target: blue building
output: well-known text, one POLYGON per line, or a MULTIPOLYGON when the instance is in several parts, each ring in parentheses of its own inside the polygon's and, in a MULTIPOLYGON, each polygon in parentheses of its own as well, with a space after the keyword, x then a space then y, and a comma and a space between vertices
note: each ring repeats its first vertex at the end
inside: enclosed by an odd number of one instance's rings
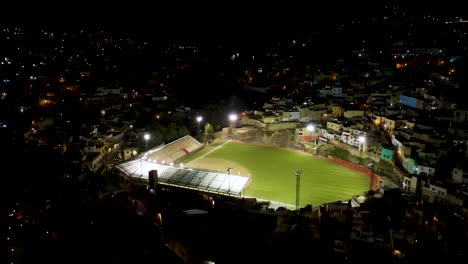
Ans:
POLYGON ((401 104, 414 108, 418 107, 417 106, 417 99, 415 97, 404 95, 400 95, 400 101, 399 99, 400 104, 401 104))

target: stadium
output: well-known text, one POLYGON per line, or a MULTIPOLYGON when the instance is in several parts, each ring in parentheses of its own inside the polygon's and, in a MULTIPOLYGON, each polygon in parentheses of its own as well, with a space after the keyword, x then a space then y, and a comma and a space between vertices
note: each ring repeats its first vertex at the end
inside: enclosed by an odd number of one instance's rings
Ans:
POLYGON ((369 190, 369 176, 359 171, 340 165, 325 158, 314 156, 308 153, 288 149, 250 144, 231 140, 222 141, 216 144, 204 145, 189 135, 167 144, 151 149, 137 157, 114 166, 126 182, 147 185, 150 180, 150 175, 156 175, 155 183, 160 186, 190 190, 209 195, 218 195, 257 199, 266 201, 289 208, 296 206, 317 205, 339 201, 348 200, 357 195, 362 195, 369 190))

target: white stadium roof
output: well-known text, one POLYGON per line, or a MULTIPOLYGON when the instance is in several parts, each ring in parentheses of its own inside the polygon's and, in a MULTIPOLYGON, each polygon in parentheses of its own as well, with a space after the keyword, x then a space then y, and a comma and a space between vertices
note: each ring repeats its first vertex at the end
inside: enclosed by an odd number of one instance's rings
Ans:
POLYGON ((135 159, 113 166, 117 169, 129 177, 148 181, 149 172, 152 170, 157 170, 158 174, 158 184, 169 185, 208 192, 217 193, 228 195, 240 195, 248 181, 248 177, 232 175, 221 173, 212 172, 172 167, 174 166, 165 165, 143 159, 135 159))

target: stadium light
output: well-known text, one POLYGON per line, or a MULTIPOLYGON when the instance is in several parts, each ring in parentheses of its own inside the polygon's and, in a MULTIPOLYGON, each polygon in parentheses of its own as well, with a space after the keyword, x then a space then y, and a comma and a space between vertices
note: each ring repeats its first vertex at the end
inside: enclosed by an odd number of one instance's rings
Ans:
POLYGON ((364 152, 364 146, 366 142, 366 138, 363 136, 359 136, 358 139, 359 144, 358 146, 359 150, 364 152))
POLYGON ((146 133, 147 134, 144 134, 145 143, 146 147, 146 152, 148 149, 148 141, 150 138, 150 134, 146 133))
POLYGON ((200 130, 200 124, 203 119, 203 117, 201 116, 197 116, 196 118, 198 125, 198 133, 200 130))
POLYGON ((232 122, 236 121, 237 119, 237 115, 235 114, 230 114, 229 116, 229 120, 232 122))
POLYGON ((230 191, 231 186, 230 179, 230 174, 233 169, 234 168, 229 168, 231 167, 227 168, 228 176, 228 194, 230 191))
POLYGON ((231 134, 233 130, 234 124, 237 121, 238 117, 236 114, 231 114, 228 116, 229 122, 229 134, 231 134))
POLYGON ((297 169, 295 173, 296 179, 296 210, 299 210, 299 206, 300 190, 300 178, 302 171, 298 170, 297 169))
POLYGON ((368 164, 369 169, 370 173, 370 186, 369 190, 373 190, 373 180, 374 176, 373 174, 374 162, 372 162, 368 164))
POLYGON ((229 118, 231 128, 233 126, 234 122, 236 122, 238 118, 239 117, 235 114, 230 114, 228 118, 229 118))

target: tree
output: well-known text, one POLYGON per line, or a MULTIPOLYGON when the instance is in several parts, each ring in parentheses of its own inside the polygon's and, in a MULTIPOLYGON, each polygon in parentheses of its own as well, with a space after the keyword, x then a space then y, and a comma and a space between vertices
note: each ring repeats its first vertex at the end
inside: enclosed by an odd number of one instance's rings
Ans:
POLYGON ((177 124, 173 122, 168 123, 167 132, 165 136, 165 141, 167 142, 171 142, 176 139, 178 138, 178 133, 177 124))
POLYGON ((351 153, 347 150, 339 147, 335 147, 332 152, 331 155, 332 155, 343 160, 350 161, 350 157, 352 157, 351 153))
POLYGON ((181 123, 178 127, 178 132, 179 138, 190 134, 190 132, 186 126, 182 124, 181 123))
POLYGON ((214 130, 211 124, 210 123, 206 123, 203 134, 203 141, 206 142, 210 143, 215 139, 214 130))

